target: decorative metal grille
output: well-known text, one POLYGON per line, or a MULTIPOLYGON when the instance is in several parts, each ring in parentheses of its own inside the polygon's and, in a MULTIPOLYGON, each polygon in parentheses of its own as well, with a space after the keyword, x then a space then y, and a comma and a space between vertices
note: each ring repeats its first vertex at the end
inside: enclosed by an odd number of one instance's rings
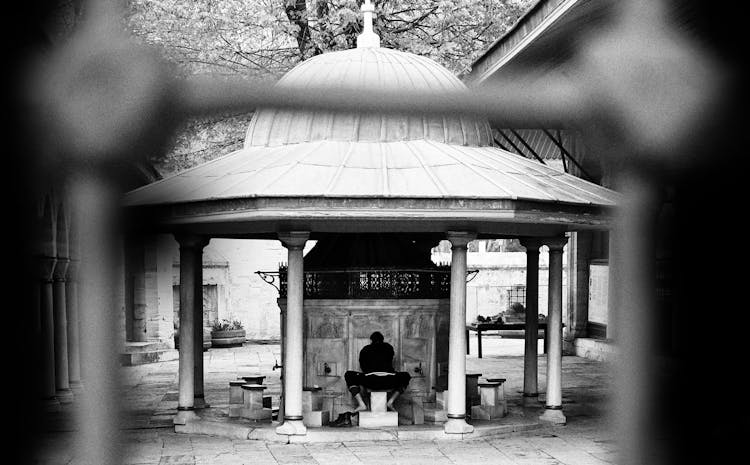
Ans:
MULTIPOLYGON (((304 299, 372 299, 387 298, 410 299, 435 298, 448 298, 450 291, 450 270, 377 270, 314 271, 305 272, 304 287, 304 299)), ((287 296, 287 268, 282 266, 279 270, 280 285, 279 294, 282 298, 287 296)))
POLYGON ((509 310, 514 303, 519 303, 526 307, 526 286, 514 286, 507 289, 508 305, 509 310))

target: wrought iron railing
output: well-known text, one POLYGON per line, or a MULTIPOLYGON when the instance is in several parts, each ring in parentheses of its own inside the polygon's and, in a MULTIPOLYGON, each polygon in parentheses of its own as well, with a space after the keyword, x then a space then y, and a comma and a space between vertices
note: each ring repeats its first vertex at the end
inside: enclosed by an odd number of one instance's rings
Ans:
MULTIPOLYGON (((374 269, 354 270, 314 271, 305 272, 304 287, 304 299, 405 299, 448 298, 450 293, 450 270, 428 269, 402 269, 396 270, 374 269)), ((287 268, 282 266, 279 270, 279 294, 283 299, 287 294, 287 268)))

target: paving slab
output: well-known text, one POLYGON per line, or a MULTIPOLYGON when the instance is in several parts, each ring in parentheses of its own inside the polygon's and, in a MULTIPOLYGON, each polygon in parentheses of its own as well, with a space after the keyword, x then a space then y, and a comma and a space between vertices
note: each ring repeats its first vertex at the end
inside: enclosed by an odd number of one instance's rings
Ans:
MULTIPOLYGON (((256 373, 265 376, 266 392, 277 397, 281 389, 279 371, 271 368, 280 358, 278 344, 248 344, 234 348, 211 349, 204 353, 206 401, 215 407, 203 415, 210 420, 218 420, 226 430, 224 437, 216 435, 215 424, 209 431, 195 423, 189 434, 176 433, 171 421, 177 407, 177 362, 169 361, 122 368, 120 388, 125 410, 121 440, 123 446, 122 463, 130 465, 189 464, 239 464, 246 463, 285 464, 289 463, 346 465, 359 464, 489 464, 512 465, 557 463, 580 465, 611 463, 616 460, 617 446, 605 417, 612 381, 610 366, 604 362, 596 362, 576 357, 563 357, 563 403, 568 424, 562 427, 540 426, 535 418, 543 409, 522 409, 520 404, 523 375, 522 340, 507 340, 483 334, 483 359, 467 355, 467 371, 481 373, 485 377, 506 377, 505 396, 515 422, 513 428, 475 422, 477 435, 458 438, 449 438, 435 425, 404 426, 391 430, 364 431, 358 428, 338 428, 336 442, 302 443, 300 437, 280 441, 271 424, 263 426, 230 420, 222 411, 228 404, 228 382, 241 374, 256 373)), ((39 438, 36 457, 39 465, 76 464, 74 402, 49 415, 45 432, 39 438)), ((546 356, 538 359, 540 399, 544 399, 546 356)), ((307 436, 322 438, 322 429, 310 428, 307 436)), ((475 337, 471 337, 472 353, 476 354, 475 337)))

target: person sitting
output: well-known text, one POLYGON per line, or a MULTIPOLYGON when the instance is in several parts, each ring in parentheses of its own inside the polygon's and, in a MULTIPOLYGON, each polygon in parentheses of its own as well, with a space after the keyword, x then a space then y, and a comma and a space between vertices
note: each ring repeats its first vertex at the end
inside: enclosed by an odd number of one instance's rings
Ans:
POLYGON ((360 350, 359 361, 362 372, 350 371, 345 372, 345 379, 347 386, 357 403, 356 412, 367 410, 367 406, 364 401, 361 393, 362 387, 372 390, 385 390, 392 391, 387 401, 387 410, 394 411, 394 402, 407 387, 411 377, 408 372, 396 372, 393 367, 394 348, 388 343, 384 342, 384 336, 377 331, 372 333, 370 337, 371 343, 360 350))

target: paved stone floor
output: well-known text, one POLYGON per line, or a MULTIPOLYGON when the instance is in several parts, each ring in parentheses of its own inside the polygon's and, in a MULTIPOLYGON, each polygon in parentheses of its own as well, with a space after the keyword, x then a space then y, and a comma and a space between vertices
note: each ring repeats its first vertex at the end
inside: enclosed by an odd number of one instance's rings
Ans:
MULTIPOLYGON (((567 426, 549 427, 533 431, 467 440, 347 442, 320 444, 283 444, 174 433, 170 418, 176 407, 177 361, 122 368, 122 398, 127 411, 122 423, 123 463, 128 465, 201 464, 441 464, 571 464, 580 465, 614 463, 616 450, 613 435, 605 420, 611 383, 610 367, 606 364, 566 355, 563 359, 563 401, 568 422, 567 426)), ((208 402, 226 403, 228 381, 243 373, 264 373, 270 394, 279 392, 279 371, 271 369, 279 357, 279 346, 275 344, 246 344, 240 348, 210 350, 205 353, 206 397, 208 402)), ((522 386, 523 358, 523 340, 483 336, 483 359, 476 358, 476 340, 472 337, 472 355, 467 357, 467 371, 508 378, 506 393, 508 397, 518 396, 522 386)), ((75 403, 50 416, 45 434, 39 438, 36 464, 77 464, 72 443, 76 433, 71 419, 75 403)), ((539 357, 539 386, 543 392, 546 366, 544 356, 539 357)))

